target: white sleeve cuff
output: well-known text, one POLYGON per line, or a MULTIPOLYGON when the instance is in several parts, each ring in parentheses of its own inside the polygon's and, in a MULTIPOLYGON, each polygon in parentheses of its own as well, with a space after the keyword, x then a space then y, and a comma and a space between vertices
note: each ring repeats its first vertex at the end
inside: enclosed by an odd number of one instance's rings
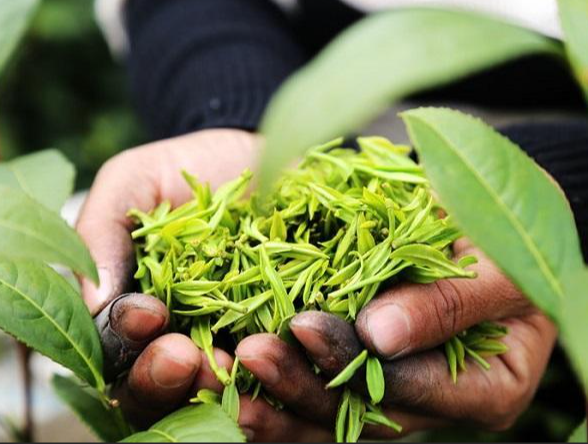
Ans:
POLYGON ((124 16, 124 4, 126 0, 95 0, 95 13, 97 21, 114 56, 121 59, 127 52, 129 48, 128 38, 125 27, 124 16))

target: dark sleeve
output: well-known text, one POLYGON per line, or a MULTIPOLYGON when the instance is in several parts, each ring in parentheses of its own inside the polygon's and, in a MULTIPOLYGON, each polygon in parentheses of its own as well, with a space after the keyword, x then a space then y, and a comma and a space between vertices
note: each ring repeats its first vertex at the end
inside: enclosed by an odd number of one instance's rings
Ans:
POLYGON ((540 165, 553 176, 556 181, 560 184, 570 203, 574 214, 582 245, 585 260, 588 262, 588 121, 577 119, 539 123, 519 124, 503 128, 501 132, 518 144, 540 165))
POLYGON ((228 127, 254 130, 271 95, 282 81, 305 61, 305 54, 293 36, 287 19, 270 0, 129 0, 125 11, 130 45, 130 52, 127 60, 133 96, 140 115, 155 138, 165 138, 205 128, 228 127))

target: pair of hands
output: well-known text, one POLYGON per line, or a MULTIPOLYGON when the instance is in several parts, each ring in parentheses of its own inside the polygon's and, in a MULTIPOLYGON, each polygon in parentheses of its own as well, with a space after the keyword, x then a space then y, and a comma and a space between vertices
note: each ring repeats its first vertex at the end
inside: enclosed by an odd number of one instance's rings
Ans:
MULTIPOLYGON (((464 422, 496 431, 509 427, 530 402, 544 371, 556 338, 556 330, 552 323, 532 307, 525 298, 488 259, 465 240, 455 243, 455 256, 475 254, 480 262, 472 267, 479 275, 476 280, 446 280, 427 285, 405 284, 382 293, 361 312, 354 327, 327 313, 308 312, 297 315, 291 322, 291 330, 302 346, 294 347, 269 334, 253 335, 242 341, 234 352, 240 360, 262 383, 265 389, 283 402, 287 409, 277 411, 262 399, 251 402, 248 396, 242 396, 239 422, 251 441, 330 441, 340 392, 323 388, 328 380, 314 373, 308 363, 308 357, 329 377, 335 375, 364 348, 388 360, 384 367, 386 392, 383 403, 386 414, 404 426, 403 434, 464 422), (496 320, 509 327, 510 333, 504 340, 510 351, 503 355, 490 358, 491 370, 487 372, 473 363, 461 374, 457 386, 452 382, 443 353, 434 348, 459 332, 483 320, 496 320)), ((183 168, 215 187, 236 177, 246 168, 254 168, 258 152, 258 137, 244 131, 216 129, 207 130, 125 151, 106 163, 99 173, 79 218, 78 231, 87 244, 97 264, 101 283, 98 289, 89 281, 82 281, 83 296, 98 324, 105 351, 108 373, 114 376, 130 368, 128 376, 116 385, 114 394, 130 419, 140 426, 146 426, 184 403, 200 389, 222 390, 204 355, 188 337, 167 332, 169 316, 163 303, 150 296, 134 294, 120 296, 130 287, 134 266, 134 251, 129 233, 133 223, 125 216, 130 207, 148 211, 167 198, 175 207, 191 198, 191 191, 179 173, 183 168)), ((397 439, 400 435, 385 427, 367 426, 362 437, 397 439)), ((230 369, 234 357, 219 349, 215 351, 218 363, 230 369)), ((355 390, 366 392, 365 384, 358 378, 350 382, 355 390)))

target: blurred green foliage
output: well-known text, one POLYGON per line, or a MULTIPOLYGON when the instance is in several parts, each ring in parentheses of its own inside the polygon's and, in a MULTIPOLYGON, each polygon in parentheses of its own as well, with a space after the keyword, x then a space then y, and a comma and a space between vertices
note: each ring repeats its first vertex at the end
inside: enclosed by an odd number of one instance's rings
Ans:
POLYGON ((76 166, 78 171, 77 188, 85 188, 89 186, 97 170, 104 161, 121 150, 145 142, 145 137, 131 106, 123 64, 113 59, 94 20, 93 0, 43 0, 19 49, 0 79, 0 155, 4 160, 29 152, 50 147, 59 148, 76 166))

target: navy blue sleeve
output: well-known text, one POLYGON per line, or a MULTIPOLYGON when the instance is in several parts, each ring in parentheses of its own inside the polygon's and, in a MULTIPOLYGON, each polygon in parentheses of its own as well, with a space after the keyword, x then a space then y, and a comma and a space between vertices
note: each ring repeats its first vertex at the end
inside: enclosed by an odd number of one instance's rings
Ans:
POLYGON ((566 120, 538 123, 520 124, 501 129, 501 132, 518 144, 540 165, 553 176, 562 188, 568 199, 573 211, 581 241, 585 259, 588 263, 588 121, 583 119, 566 120))
POLYGON ((133 96, 139 112, 154 138, 165 138, 205 128, 228 127, 255 130, 269 98, 283 80, 306 60, 305 52, 295 38, 288 21, 281 11, 268 0, 129 0, 125 11, 130 45, 130 51, 127 62, 133 96))

